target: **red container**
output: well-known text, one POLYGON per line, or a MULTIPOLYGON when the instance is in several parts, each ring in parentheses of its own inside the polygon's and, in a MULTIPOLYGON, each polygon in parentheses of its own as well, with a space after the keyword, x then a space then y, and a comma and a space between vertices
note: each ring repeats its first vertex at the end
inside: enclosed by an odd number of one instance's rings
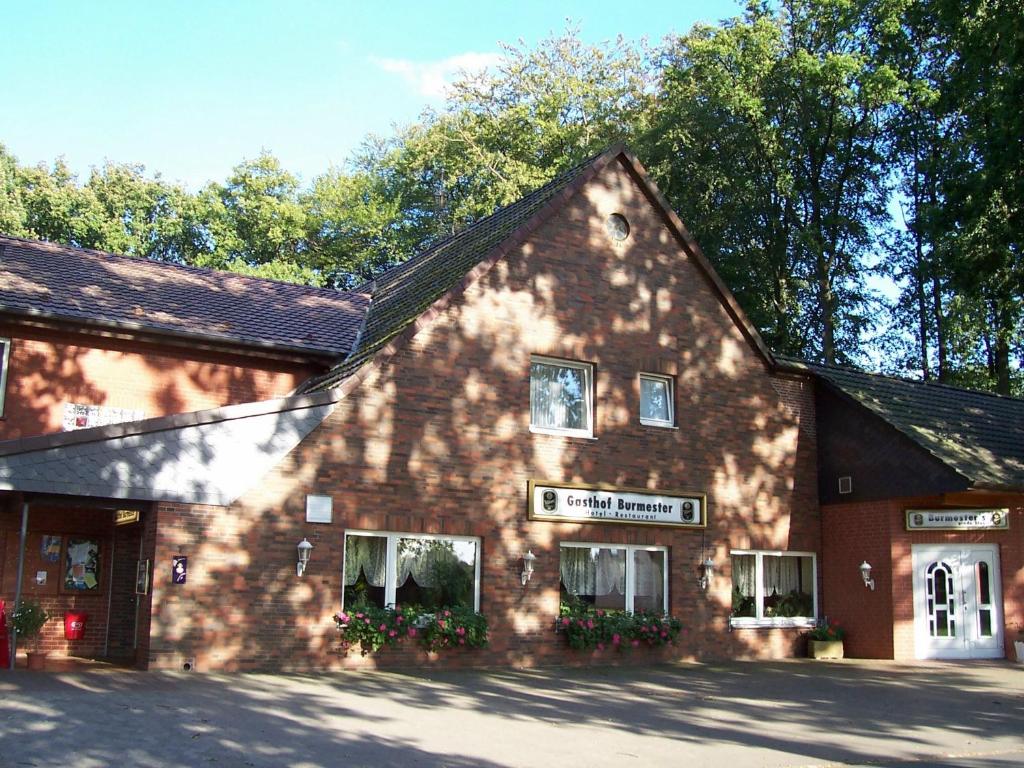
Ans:
POLYGON ((84 635, 86 623, 88 616, 87 612, 66 611, 64 614, 64 632, 66 640, 80 640, 84 635))

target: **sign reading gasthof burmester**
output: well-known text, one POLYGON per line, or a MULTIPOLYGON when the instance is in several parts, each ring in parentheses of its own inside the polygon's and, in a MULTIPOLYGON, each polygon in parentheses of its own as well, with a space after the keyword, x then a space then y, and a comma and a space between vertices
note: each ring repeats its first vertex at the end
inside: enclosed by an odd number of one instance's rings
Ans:
POLYGON ((689 527, 704 527, 706 523, 706 495, 697 493, 624 488, 610 486, 537 481, 529 481, 529 519, 571 522, 594 522, 689 527))
POLYGON ((1009 509, 953 509, 906 509, 906 530, 1004 530, 1009 528, 1009 509))

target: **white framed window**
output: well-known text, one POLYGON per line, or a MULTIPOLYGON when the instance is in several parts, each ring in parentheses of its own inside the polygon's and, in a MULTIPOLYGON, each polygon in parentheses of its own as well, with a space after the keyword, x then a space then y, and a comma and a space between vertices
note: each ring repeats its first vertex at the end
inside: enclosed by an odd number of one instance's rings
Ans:
POLYGON ((369 606, 417 605, 427 610, 459 606, 479 611, 480 563, 480 540, 475 537, 446 536, 392 532, 346 531, 343 564, 343 607, 347 609, 369 606))
POLYGON ((530 429, 534 432, 586 437, 593 437, 593 366, 589 364, 536 356, 531 358, 530 379, 530 429))
POLYGON ((806 626, 815 624, 818 605, 816 555, 810 552, 735 550, 731 552, 732 574, 732 610, 730 621, 733 626, 806 626))
POLYGON ((668 427, 674 426, 674 402, 673 379, 668 376, 649 373, 639 373, 640 391, 640 423, 651 426, 668 427))
POLYGON ((668 612, 668 552, 666 547, 658 546, 563 542, 560 546, 560 592, 562 601, 578 601, 597 608, 634 612, 642 610, 664 613, 668 612))
POLYGON ((4 416, 6 390, 8 374, 11 340, 6 338, 0 338, 0 417, 4 416))

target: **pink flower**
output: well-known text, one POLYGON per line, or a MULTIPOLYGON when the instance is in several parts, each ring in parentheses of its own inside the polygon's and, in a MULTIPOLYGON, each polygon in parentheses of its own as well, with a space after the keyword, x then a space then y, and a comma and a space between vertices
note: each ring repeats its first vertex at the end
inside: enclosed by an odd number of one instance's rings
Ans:
POLYGON ((442 630, 446 628, 446 622, 443 620, 438 620, 438 627, 442 630))
POLYGON ((562 620, 562 626, 569 626, 571 622, 569 618, 567 617, 563 617, 562 620))
POLYGON ((638 647, 640 645, 640 641, 641 640, 635 639, 631 641, 631 645, 634 647, 638 647))
POLYGON ((408 636, 411 637, 415 637, 417 633, 416 629, 412 627, 411 626, 408 630, 408 636))
POLYGON ((668 635, 667 632, 663 631, 660 634, 661 638, 667 638, 668 635))
POLYGON ((597 650, 604 650, 604 644, 599 642, 596 646, 597 650))
POLYGON ((365 615, 361 612, 358 612, 355 614, 356 618, 363 618, 364 616, 365 615))
POLYGON ((397 631, 392 629, 388 632, 388 636, 392 638, 396 637, 397 633, 397 631))
POLYGON ((448 610, 444 610, 443 612, 443 616, 445 617, 449 617, 451 616, 451 612, 448 610))
POLYGON ((465 639, 464 638, 460 638, 459 640, 459 644, 462 645, 466 644, 465 643, 465 639))
POLYGON ((371 623, 369 618, 365 618, 364 621, 366 625, 369 625, 371 623))
POLYGON ((593 629, 595 625, 592 619, 588 619, 587 622, 587 628, 589 629, 593 629))
POLYGON ((582 619, 578 619, 577 621, 577 625, 581 627, 584 627, 585 625, 584 621, 582 619))
POLYGON ((612 639, 613 646, 614 645, 619 645, 621 641, 621 636, 618 634, 613 634, 612 639))
POLYGON ((397 615, 396 622, 397 624, 401 624, 404 620, 404 617, 400 615, 398 617, 397 615))
POLYGON ((379 631, 383 632, 384 631, 387 629, 386 624, 384 624, 382 623, 379 627, 379 631))
POLYGON ((596 615, 599 617, 603 617, 604 615, 604 611, 600 609, 599 608, 596 612, 596 615))
POLYGON ((455 631, 458 636, 464 636, 466 632, 465 628, 461 627, 457 627, 455 631))

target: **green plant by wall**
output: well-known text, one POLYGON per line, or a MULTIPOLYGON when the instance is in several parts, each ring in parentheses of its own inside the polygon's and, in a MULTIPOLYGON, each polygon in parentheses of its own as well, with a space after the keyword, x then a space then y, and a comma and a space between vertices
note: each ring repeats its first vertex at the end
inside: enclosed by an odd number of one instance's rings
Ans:
POLYGON ((11 620, 12 627, 16 631, 18 639, 29 641, 36 638, 39 634, 43 626, 50 617, 38 602, 33 600, 21 600, 12 615, 11 620))
POLYGON ((643 646, 656 647, 674 643, 682 631, 682 624, 677 618, 653 612, 639 611, 632 613, 599 609, 577 602, 562 602, 555 629, 564 635, 570 647, 579 650, 601 650, 607 647, 622 650, 643 646))
POLYGON ((342 637, 342 648, 358 648, 363 655, 376 652, 387 646, 394 646, 406 641, 413 642, 431 651, 453 648, 482 648, 488 644, 488 624, 485 616, 465 607, 448 607, 428 612, 417 606, 399 606, 383 608, 371 605, 340 612, 333 617, 342 637))

